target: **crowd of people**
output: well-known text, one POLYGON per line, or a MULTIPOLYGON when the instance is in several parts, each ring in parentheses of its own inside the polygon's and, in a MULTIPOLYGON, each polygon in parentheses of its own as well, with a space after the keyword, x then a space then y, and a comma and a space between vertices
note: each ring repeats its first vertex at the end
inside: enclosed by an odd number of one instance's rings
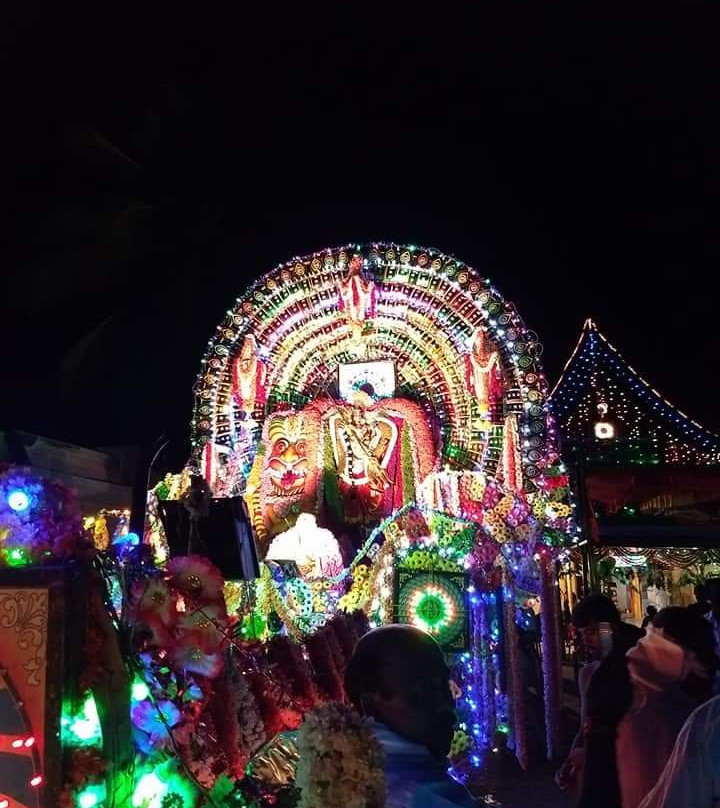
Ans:
POLYGON ((687 608, 668 607, 658 611, 649 608, 641 629, 622 622, 617 609, 609 598, 594 594, 577 603, 571 619, 590 660, 580 671, 581 726, 565 762, 556 775, 557 785, 571 793, 578 808, 712 808, 720 803, 720 705, 720 680, 717 674, 720 649, 720 578, 696 589, 696 603, 687 608))
MULTIPOLYGON (((697 602, 688 608, 672 607, 649 611, 641 629, 622 621, 614 602, 602 595, 589 595, 574 606, 571 619, 589 659, 578 675, 582 723, 556 779, 558 786, 569 794, 577 808, 713 808, 720 805, 720 694, 720 643, 720 578, 695 591, 697 602)), ((397 625, 374 630, 359 641, 346 673, 346 690, 352 703, 362 714, 374 718, 374 733, 384 752, 388 808, 450 808, 477 804, 463 787, 447 778, 445 760, 453 734, 454 713, 447 666, 441 649, 429 635, 411 627, 397 625)))

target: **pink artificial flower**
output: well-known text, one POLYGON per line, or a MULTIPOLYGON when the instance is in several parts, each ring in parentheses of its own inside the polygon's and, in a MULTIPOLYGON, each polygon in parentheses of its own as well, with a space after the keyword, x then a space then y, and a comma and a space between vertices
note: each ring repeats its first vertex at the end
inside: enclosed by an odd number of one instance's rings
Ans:
POLYGON ((225 638, 225 631, 227 624, 227 615, 224 607, 218 604, 207 604, 197 608, 191 607, 179 617, 178 628, 183 632, 200 632, 206 637, 206 650, 213 651, 219 650, 225 638))
POLYGON ((136 617, 149 625, 155 621, 159 620, 165 625, 169 625, 175 617, 176 612, 175 605, 175 599, 165 580, 161 578, 145 578, 135 582, 132 587, 131 594, 134 612, 136 617))
POLYGON ((206 633, 201 630, 191 630, 182 634, 175 646, 171 651, 171 658, 176 667, 211 678, 218 676, 223 666, 223 659, 220 653, 214 653, 213 643, 208 641, 206 633))
POLYGON ((159 648, 168 648, 176 642, 174 633, 171 628, 163 620, 159 615, 149 613, 145 613, 142 618, 142 623, 148 632, 146 639, 148 645, 159 648))
POLYGON ((209 560, 197 555, 173 558, 167 565, 170 584, 194 600, 204 602, 223 601, 223 593, 224 581, 220 572, 209 560))

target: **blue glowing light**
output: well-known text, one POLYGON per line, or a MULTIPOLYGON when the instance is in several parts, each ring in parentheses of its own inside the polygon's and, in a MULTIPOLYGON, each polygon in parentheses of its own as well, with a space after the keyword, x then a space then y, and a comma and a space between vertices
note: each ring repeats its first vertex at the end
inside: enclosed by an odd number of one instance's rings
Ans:
POLYGON ((119 535, 114 538, 112 544, 117 547, 125 547, 138 546, 140 542, 140 539, 137 533, 133 532, 119 535))
POLYGON ((30 505, 30 498, 24 490, 20 489, 12 489, 7 495, 7 501, 10 508, 14 511, 19 513, 27 510, 30 505))

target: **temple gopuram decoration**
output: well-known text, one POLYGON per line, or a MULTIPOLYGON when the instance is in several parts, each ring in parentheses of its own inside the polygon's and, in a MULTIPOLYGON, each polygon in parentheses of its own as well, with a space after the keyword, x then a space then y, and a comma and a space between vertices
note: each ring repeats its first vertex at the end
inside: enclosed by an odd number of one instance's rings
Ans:
MULTIPOLYGON (((661 608, 670 604, 685 605, 694 602, 693 585, 719 573, 720 555, 717 549, 720 532, 720 437, 679 411, 630 366, 592 320, 586 320, 578 342, 550 399, 562 437, 566 462, 576 476, 586 543, 575 567, 583 569, 586 586, 610 592, 628 617, 639 622, 648 603, 661 608)), ((567 591, 561 578, 563 597, 570 608, 574 591, 567 591)))

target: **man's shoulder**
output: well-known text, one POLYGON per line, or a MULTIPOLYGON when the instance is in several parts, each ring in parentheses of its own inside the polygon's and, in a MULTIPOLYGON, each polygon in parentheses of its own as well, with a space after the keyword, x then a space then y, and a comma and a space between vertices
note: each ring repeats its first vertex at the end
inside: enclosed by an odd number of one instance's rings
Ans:
POLYGON ((720 743, 720 695, 718 695, 698 707, 692 712, 687 721, 688 725, 696 731, 711 733, 717 737, 717 742, 720 743))
POLYGON ((720 696, 716 696, 695 709, 688 717, 682 731, 686 745, 686 750, 685 754, 691 757, 700 756, 720 763, 720 696))

